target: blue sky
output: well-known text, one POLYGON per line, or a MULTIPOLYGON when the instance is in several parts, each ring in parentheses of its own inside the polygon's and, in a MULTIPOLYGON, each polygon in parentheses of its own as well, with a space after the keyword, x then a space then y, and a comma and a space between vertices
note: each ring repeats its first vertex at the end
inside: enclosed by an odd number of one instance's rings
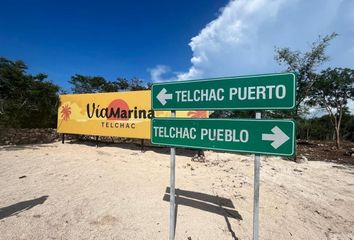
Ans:
MULTIPOLYGON (((354 68, 354 0, 241 0, 159 1, 44 1, 28 0, 18 1, 2 0, 0 10, 0 55, 13 59, 23 59, 29 66, 29 70, 34 73, 43 72, 49 74, 49 78, 60 85, 65 89, 69 89, 67 82, 73 74, 99 75, 113 81, 118 76, 130 78, 135 76, 148 81, 161 81, 181 79, 197 79, 211 77, 268 73, 283 71, 286 67, 277 65, 274 59, 274 47, 289 47, 294 50, 307 51, 318 36, 335 32, 340 35, 333 40, 327 50, 330 60, 317 70, 329 67, 345 67, 354 68)), ((354 105, 352 101, 350 108, 354 114, 354 105)))
POLYGON ((75 74, 100 75, 112 80, 119 76, 130 78, 134 76, 142 78, 146 81, 150 81, 150 69, 161 63, 172 66, 177 71, 183 71, 189 67, 192 53, 188 45, 191 38, 195 35, 209 22, 217 16, 219 8, 227 4, 228 0, 178 1, 57 1, 20 1, 6 0, 1 2, 0 13, 0 55, 12 59, 22 59, 27 63, 32 73, 43 72, 48 74, 50 79, 68 89, 67 81, 75 74))

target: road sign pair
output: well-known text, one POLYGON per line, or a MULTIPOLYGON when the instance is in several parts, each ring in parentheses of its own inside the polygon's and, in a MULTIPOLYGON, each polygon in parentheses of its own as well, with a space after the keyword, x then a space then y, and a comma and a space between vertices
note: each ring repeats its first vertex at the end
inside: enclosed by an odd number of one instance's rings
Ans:
MULTIPOLYGON (((210 110, 233 109, 241 110, 280 109, 293 109, 295 105, 296 77, 294 73, 281 73, 276 74, 235 77, 179 82, 160 83, 152 85, 152 109, 157 110, 193 110, 206 109, 210 110)), ((217 119, 164 119, 154 118, 152 122, 152 135, 151 140, 153 144, 157 144, 173 146, 201 148, 242 152, 290 156, 295 154, 295 124, 291 120, 217 119)))

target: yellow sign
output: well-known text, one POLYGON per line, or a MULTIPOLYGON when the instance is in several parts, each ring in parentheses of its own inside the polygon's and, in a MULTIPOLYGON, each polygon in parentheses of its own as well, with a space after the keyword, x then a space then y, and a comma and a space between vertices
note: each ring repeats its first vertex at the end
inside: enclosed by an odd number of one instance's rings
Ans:
MULTIPOLYGON (((151 90, 144 91, 119 92, 111 93, 80 94, 60 95, 60 105, 58 111, 58 116, 57 131, 60 133, 79 134, 103 136, 114 136, 131 138, 150 139, 150 119, 154 117, 170 117, 170 111, 155 111, 151 110, 151 90)), ((198 118, 208 118, 208 111, 177 111, 177 117, 198 118)))

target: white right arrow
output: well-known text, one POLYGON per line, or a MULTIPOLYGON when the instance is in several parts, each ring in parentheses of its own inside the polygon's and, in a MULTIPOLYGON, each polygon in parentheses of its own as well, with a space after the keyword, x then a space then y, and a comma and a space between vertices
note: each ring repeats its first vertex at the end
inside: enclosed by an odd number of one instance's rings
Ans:
POLYGON ((172 94, 167 94, 167 90, 164 88, 163 88, 156 97, 157 97, 157 98, 163 106, 165 105, 167 101, 165 100, 169 100, 172 99, 172 94))
POLYGON ((290 139, 279 127, 275 126, 271 131, 274 133, 272 134, 262 134, 262 140, 267 141, 273 141, 271 144, 275 150, 283 144, 290 139))

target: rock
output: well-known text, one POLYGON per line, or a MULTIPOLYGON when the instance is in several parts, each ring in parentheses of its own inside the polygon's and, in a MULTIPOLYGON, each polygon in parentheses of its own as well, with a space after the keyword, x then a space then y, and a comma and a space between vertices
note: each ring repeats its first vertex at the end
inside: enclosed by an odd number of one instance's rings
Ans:
POLYGON ((352 153, 351 156, 352 157, 354 158, 354 153, 352 153))
POLYGON ((297 163, 308 163, 308 160, 306 156, 305 158, 305 156, 301 154, 300 157, 297 157, 296 160, 297 163))
POLYGON ((203 155, 199 155, 197 154, 193 156, 191 160, 197 162, 205 162, 205 156, 203 155))

